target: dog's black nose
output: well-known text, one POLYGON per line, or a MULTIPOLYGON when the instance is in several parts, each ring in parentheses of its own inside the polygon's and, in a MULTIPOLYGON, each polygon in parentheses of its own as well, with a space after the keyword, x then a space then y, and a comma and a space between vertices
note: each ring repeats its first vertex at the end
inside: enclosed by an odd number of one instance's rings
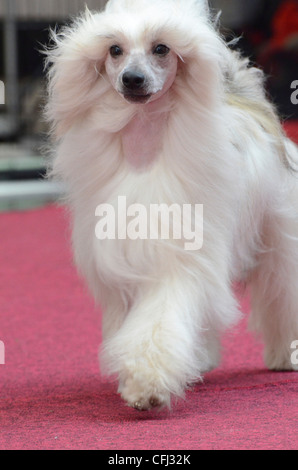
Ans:
POLYGON ((135 90, 139 89, 143 87, 145 83, 145 77, 142 73, 138 72, 134 72, 128 71, 123 74, 122 80, 123 84, 127 89, 131 90, 135 90))

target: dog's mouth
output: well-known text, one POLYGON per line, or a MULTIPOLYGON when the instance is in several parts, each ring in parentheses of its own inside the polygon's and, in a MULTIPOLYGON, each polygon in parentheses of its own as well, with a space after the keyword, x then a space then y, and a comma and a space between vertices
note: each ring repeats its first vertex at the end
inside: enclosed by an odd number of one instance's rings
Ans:
POLYGON ((153 95, 149 94, 129 94, 125 93, 124 96, 124 97, 128 102, 132 103, 136 103, 143 104, 147 102, 151 97, 153 95))

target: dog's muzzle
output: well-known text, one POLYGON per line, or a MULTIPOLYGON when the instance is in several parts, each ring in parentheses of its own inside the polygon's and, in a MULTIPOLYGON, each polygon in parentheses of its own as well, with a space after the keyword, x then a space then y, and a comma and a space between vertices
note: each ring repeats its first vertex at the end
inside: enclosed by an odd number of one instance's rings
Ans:
POLYGON ((137 103, 144 103, 148 101, 152 94, 147 94, 146 89, 146 79, 145 75, 141 72, 135 71, 127 71, 123 74, 122 79, 123 93, 126 100, 130 102, 137 103))

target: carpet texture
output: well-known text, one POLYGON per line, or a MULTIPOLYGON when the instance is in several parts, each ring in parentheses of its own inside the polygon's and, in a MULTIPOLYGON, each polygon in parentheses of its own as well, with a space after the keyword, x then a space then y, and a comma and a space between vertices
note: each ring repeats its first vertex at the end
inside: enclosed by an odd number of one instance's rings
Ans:
MULTIPOLYGON (((97 355, 100 342, 100 316, 72 265, 69 243, 68 222, 62 208, 52 206, 24 213, 0 214, 1 239, 0 252, 0 338, 5 344, 5 365, 0 365, 0 449, 81 449, 136 450, 247 449, 298 449, 298 406, 297 402, 298 374, 292 372, 274 373, 265 369, 262 358, 262 346, 246 329, 249 299, 242 300, 244 316, 240 324, 223 338, 223 358, 220 367, 206 376, 203 384, 198 384, 186 393, 186 399, 177 403, 171 412, 138 412, 125 406, 116 393, 116 385, 100 377, 97 355)), ((288 127, 290 135, 298 140, 297 126, 288 127)))

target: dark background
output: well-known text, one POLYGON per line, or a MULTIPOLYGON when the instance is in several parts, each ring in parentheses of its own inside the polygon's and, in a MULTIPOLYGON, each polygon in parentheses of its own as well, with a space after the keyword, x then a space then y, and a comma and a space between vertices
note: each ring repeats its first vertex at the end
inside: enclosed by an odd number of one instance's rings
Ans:
MULTIPOLYGON (((241 36, 236 48, 241 49, 245 55, 250 57, 252 63, 263 68, 267 76, 267 88, 283 119, 291 119, 298 118, 298 105, 291 104, 291 83, 298 78, 298 0, 259 0, 254 4, 247 1, 247 15, 244 4, 232 1, 218 0, 210 3, 215 7, 222 9, 221 29, 224 35, 229 39, 241 36), (232 14, 236 9, 235 5, 241 6, 240 12, 236 20, 232 14)), ((48 28, 64 22, 61 18, 57 20, 37 20, 17 21, 17 33, 18 55, 17 62, 19 86, 18 90, 20 118, 16 135, 9 136, 13 138, 29 134, 38 136, 45 130, 45 125, 41 118, 40 111, 44 97, 44 82, 43 57, 39 50, 43 45, 48 43, 48 28)), ((3 18, 0 22, 0 50, 4 51, 3 28, 3 18)), ((0 79, 4 80, 4 52, 0 56, 0 79)), ((4 106, 1 113, 5 112, 4 106)), ((69 20, 65 17, 65 22, 69 20)))

